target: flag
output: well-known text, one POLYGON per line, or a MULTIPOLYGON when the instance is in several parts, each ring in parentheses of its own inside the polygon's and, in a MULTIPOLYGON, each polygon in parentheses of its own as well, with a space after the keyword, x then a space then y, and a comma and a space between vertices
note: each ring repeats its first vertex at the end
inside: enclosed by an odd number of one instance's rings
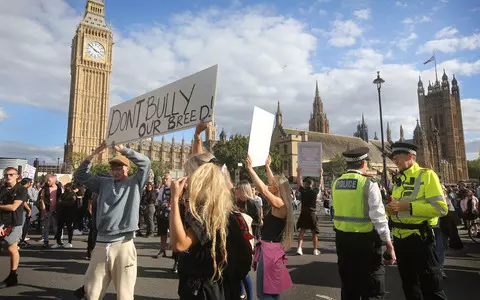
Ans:
POLYGON ((423 63, 424 65, 436 60, 435 55, 432 56, 432 57, 423 63))

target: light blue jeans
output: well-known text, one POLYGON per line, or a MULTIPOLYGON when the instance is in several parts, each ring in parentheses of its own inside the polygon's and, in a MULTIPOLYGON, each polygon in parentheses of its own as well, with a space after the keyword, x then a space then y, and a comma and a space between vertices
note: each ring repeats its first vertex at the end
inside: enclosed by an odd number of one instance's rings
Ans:
POLYGON ((435 251, 437 255, 440 264, 442 268, 443 269, 445 258, 446 244, 448 240, 448 239, 442 232, 439 227, 434 227, 433 230, 434 230, 435 238, 435 251))
POLYGON ((265 294, 263 292, 264 270, 263 259, 262 251, 260 248, 260 259, 257 266, 257 295, 258 299, 263 300, 279 300, 281 295, 265 294))
POLYGON ((243 281, 242 279, 241 288, 241 295, 246 295, 247 299, 254 299, 253 294, 253 285, 252 280, 249 274, 248 273, 246 277, 243 281))

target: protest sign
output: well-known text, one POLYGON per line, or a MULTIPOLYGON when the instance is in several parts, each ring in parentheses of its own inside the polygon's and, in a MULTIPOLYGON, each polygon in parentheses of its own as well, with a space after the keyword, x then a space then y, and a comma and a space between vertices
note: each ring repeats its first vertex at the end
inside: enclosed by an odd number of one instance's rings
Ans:
POLYGON ((134 141, 193 127, 201 120, 208 122, 213 120, 218 64, 207 69, 186 77, 128 101, 115 106, 110 109, 106 139, 107 144, 116 143, 116 144, 134 141))
POLYGON ((319 177, 320 170, 322 167, 322 143, 310 142, 299 142, 298 145, 298 168, 302 168, 302 176, 319 177))
POLYGON ((254 167, 261 166, 265 165, 266 160, 269 154, 271 138, 273 131, 274 120, 275 116, 268 112, 255 106, 254 108, 249 139, 248 153, 252 160, 252 166, 254 167))
POLYGON ((35 179, 35 176, 36 168, 28 164, 26 164, 24 169, 22 173, 22 178, 26 178, 35 179))

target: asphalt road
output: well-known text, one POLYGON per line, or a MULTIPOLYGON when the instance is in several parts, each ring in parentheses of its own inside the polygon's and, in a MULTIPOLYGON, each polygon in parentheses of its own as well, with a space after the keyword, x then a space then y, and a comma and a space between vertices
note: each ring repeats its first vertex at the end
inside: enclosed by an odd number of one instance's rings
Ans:
MULTIPOLYGON (((86 236, 75 236, 73 249, 42 249, 40 243, 34 240, 39 237, 34 235, 31 249, 21 250, 21 261, 19 272, 20 286, 0 290, 0 299, 74 299, 72 292, 83 284, 83 278, 89 262, 85 260, 86 236)), ((316 299, 340 299, 340 283, 336 263, 336 256, 334 246, 334 235, 331 222, 323 219, 320 237, 321 256, 313 256, 311 242, 305 242, 303 257, 294 255, 294 249, 289 255, 288 268, 295 286, 282 294, 282 299, 299 299, 303 300, 316 299)), ((177 292, 177 275, 171 272, 173 260, 169 258, 153 258, 159 246, 159 238, 137 238, 135 242, 138 254, 138 274, 135 292, 135 299, 178 299, 177 292)), ((446 292, 450 299, 478 299, 478 285, 480 281, 480 245, 465 240, 465 248, 461 251, 448 251, 445 269, 448 277, 444 282, 446 292)), ((395 266, 387 268, 386 282, 387 292, 386 299, 404 299, 401 287, 401 283, 397 269, 395 266)), ((9 258, 5 250, 0 253, 0 280, 7 276, 9 271, 9 258)), ((105 299, 116 299, 112 283, 105 299)), ((311 239, 306 234, 306 240, 311 239)))

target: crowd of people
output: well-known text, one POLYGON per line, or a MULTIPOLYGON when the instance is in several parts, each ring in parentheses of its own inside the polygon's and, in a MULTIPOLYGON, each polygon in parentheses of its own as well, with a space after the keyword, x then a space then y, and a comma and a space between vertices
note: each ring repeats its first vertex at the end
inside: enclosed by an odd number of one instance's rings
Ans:
POLYGON ((272 174, 270 157, 264 164, 268 182, 263 182, 253 168, 250 157, 246 157, 246 165, 251 181, 242 180, 234 186, 227 171, 214 155, 203 150, 200 136, 210 125, 202 122, 196 128, 192 155, 185 164, 185 177, 175 180, 166 172, 157 186, 148 180, 150 161, 147 157, 121 145, 114 145, 117 155, 110 162, 110 172, 98 175, 90 173, 91 161, 108 147, 105 142, 92 152, 75 171, 73 182, 63 186, 54 175, 47 175, 43 184, 37 183, 28 178, 21 179, 17 169, 6 168, 0 194, 0 236, 7 245, 11 260, 10 273, 0 286, 7 287, 18 285, 19 248, 30 246, 28 234, 32 228, 42 231, 43 248, 71 248, 74 234, 88 234, 87 257, 90 261, 83 284, 74 294, 81 299, 102 299, 111 281, 115 284, 117 299, 133 299, 137 273, 137 257, 134 239, 138 236, 152 237, 156 231, 160 243, 157 257, 166 257, 169 245, 174 259, 172 271, 179 276, 178 293, 181 299, 254 299, 251 269, 256 271, 256 296, 260 299, 279 299, 281 293, 293 285, 286 267, 286 252, 292 247, 294 231, 298 231, 297 255, 303 255, 304 232, 311 231, 313 240, 313 255, 320 255, 318 236, 320 231, 317 207, 319 202, 334 221, 339 272, 342 283, 342 299, 382 299, 385 294, 385 264, 398 264, 406 299, 447 299, 441 283, 445 248, 461 249, 462 245, 456 226, 463 223, 467 229, 478 216, 479 206, 477 197, 480 191, 461 182, 456 186, 443 187, 434 171, 419 167, 415 160, 416 146, 404 143, 392 144, 392 159, 400 170, 390 191, 381 192, 383 187, 366 175, 368 147, 343 152, 348 171, 332 183, 331 189, 325 189, 322 180, 324 170, 319 170, 319 180, 302 176, 302 169, 297 170, 297 190, 292 190, 286 176, 272 174), (300 214, 295 224, 293 210, 299 207, 300 214), (129 177, 131 163, 136 164, 136 172, 129 177), (50 244, 50 236, 54 237, 54 243, 50 244))

